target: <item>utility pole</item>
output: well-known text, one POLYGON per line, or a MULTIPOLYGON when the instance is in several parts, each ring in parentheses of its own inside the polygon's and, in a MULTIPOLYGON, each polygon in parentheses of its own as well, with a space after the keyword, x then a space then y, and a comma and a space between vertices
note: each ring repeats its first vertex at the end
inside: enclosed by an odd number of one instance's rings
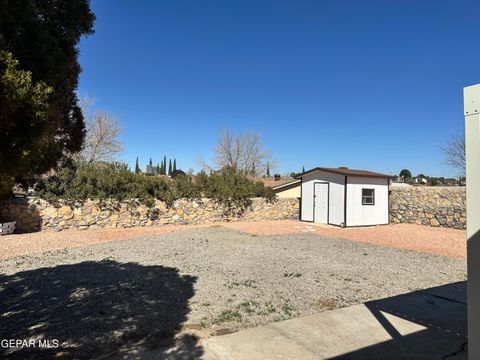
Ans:
POLYGON ((469 340, 468 349, 468 355, 470 360, 480 359, 480 84, 464 87, 465 142, 466 148, 466 167, 467 231, 467 261, 468 283, 467 299, 468 307, 468 336, 469 340))

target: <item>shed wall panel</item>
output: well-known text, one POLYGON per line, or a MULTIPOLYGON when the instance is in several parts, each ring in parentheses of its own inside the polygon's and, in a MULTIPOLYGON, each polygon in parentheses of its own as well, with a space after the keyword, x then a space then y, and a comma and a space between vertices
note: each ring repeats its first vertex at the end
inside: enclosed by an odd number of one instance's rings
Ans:
POLYGON ((328 218, 330 224, 340 225, 343 223, 344 213, 344 176, 340 174, 330 173, 328 172, 319 171, 306 175, 303 177, 302 186, 301 213, 302 215, 301 220, 308 221, 314 221, 314 207, 313 203, 314 187, 314 182, 326 182, 330 183, 329 192, 329 211, 328 218))
POLYGON ((358 226, 373 225, 388 224, 388 199, 389 183, 388 179, 380 178, 357 177, 349 176, 347 183, 347 226, 358 226), (375 205, 362 205, 362 188, 375 189, 375 205))

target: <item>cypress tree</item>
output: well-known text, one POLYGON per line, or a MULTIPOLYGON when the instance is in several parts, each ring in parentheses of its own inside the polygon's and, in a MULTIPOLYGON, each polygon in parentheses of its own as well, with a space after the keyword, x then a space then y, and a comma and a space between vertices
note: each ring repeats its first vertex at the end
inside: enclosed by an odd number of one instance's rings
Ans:
POLYGON ((266 174, 266 175, 269 179, 270 175, 270 167, 269 163, 267 163, 266 174))
POLYGON ((176 171, 177 169, 176 160, 174 157, 173 167, 173 171, 176 171))
POLYGON ((150 158, 149 163, 150 166, 152 166, 152 158, 150 158))
POLYGON ((170 177, 172 174, 172 163, 171 159, 169 159, 169 163, 168 174, 170 177))
POLYGON ((139 174, 141 171, 139 166, 139 162, 138 155, 136 159, 135 170, 135 174, 139 174))
POLYGON ((164 156, 163 165, 163 175, 167 175, 167 171, 166 173, 167 167, 166 156, 164 156))
POLYGON ((302 168, 302 173, 306 172, 305 171, 304 165, 302 168))

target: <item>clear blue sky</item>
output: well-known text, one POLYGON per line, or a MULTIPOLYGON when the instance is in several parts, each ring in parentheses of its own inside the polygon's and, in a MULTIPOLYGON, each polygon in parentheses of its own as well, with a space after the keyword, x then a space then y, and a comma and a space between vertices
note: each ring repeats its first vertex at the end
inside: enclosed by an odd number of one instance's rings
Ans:
POLYGON ((228 1, 167 0, 163 1, 98 1, 90 3, 96 15, 95 34, 82 40, 80 47, 80 61, 83 68, 78 94, 88 94, 96 99, 95 107, 116 114, 124 125, 125 151, 121 159, 132 166, 139 155, 142 168, 151 156, 158 163, 163 156, 175 157, 181 169, 198 169, 198 159, 211 160, 219 132, 223 127, 239 131, 260 131, 278 166, 276 172, 283 173, 318 166, 346 166, 396 174, 404 167, 413 172, 439 176, 456 175, 455 171, 443 165, 443 155, 439 149, 451 135, 463 133, 462 87, 480 82, 480 27, 478 23, 480 1, 370 0, 288 1, 284 0, 228 1))

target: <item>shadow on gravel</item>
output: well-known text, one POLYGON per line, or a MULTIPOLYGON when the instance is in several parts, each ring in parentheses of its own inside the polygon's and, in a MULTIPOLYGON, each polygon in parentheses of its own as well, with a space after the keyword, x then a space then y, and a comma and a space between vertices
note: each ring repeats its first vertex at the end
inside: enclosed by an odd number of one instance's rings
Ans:
POLYGON ((196 337, 189 335, 175 338, 190 311, 189 300, 194 294, 193 286, 197 277, 179 275, 178 269, 159 266, 144 266, 134 263, 120 263, 113 261, 94 261, 21 272, 10 276, 0 275, 0 339, 41 339, 50 341, 51 348, 39 348, 39 341, 35 342, 35 347, 9 348, 0 347, 0 358, 25 359, 51 358, 55 357, 91 359, 108 355, 120 356, 119 350, 127 348, 140 350, 156 348, 156 358, 189 359, 199 358, 203 352, 196 337), (54 339, 58 339, 60 345, 55 349, 54 339))
POLYGON ((365 303, 366 306, 389 335, 392 340, 380 343, 332 358, 336 360, 345 360, 349 359, 362 360, 389 359, 395 360, 414 359, 467 359, 467 282, 463 281, 431 288, 397 296, 372 301, 365 303), (426 329, 403 336, 387 319, 383 314, 390 314, 408 321, 422 326, 426 329))

